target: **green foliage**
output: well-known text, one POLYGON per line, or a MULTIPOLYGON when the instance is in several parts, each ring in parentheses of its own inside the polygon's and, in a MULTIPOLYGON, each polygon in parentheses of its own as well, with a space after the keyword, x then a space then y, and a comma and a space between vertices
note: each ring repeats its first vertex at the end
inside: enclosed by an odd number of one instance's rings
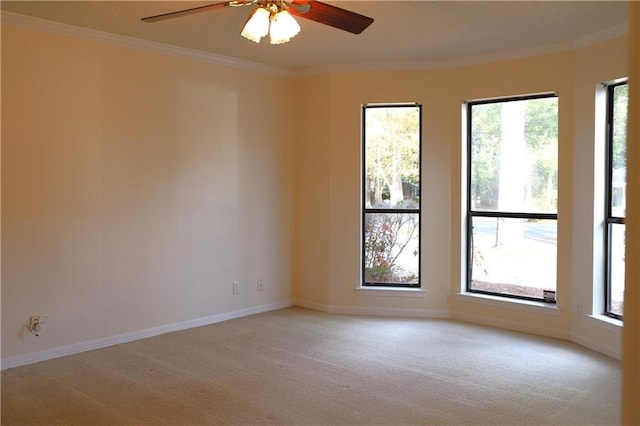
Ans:
POLYGON ((478 208, 491 210, 497 209, 498 193, 498 186, 499 152, 501 139, 500 128, 501 103, 491 103, 474 106, 472 110, 473 114, 472 118, 471 141, 472 175, 471 196, 473 204, 478 208))
MULTIPOLYGON (((524 117, 524 136, 526 147, 527 164, 522 164, 521 168, 530 168, 527 184, 523 189, 523 199, 531 203, 531 208, 538 211, 555 211, 557 207, 557 156, 558 126, 558 105, 557 98, 539 98, 519 102, 525 102, 524 117)), ((509 179, 509 176, 500 176, 500 154, 503 144, 510 142, 502 140, 502 109, 504 102, 496 102, 472 106, 471 147, 471 201, 474 208, 484 210, 498 210, 500 179, 509 179)))
POLYGON ((557 98, 541 98, 527 101, 525 111, 525 140, 529 149, 533 164, 531 188, 534 205, 538 210, 547 211, 557 211, 558 130, 558 103, 557 98))
MULTIPOLYGON (((366 109, 365 114, 366 156, 365 173, 368 197, 367 204, 373 206, 382 204, 383 200, 390 200, 394 204, 411 197, 412 194, 405 194, 403 189, 408 184, 419 185, 419 110, 415 107, 378 107, 366 109)), ((419 202, 416 196, 414 201, 419 202)))
POLYGON ((629 93, 628 92, 628 84, 614 87, 613 106, 614 115, 613 120, 613 146, 612 153, 613 169, 618 169, 626 167, 627 149, 627 132, 628 110, 629 93))
MULTIPOLYGON (((366 192, 365 207, 370 208, 393 208, 414 210, 419 206, 420 166, 420 108, 413 106, 390 106, 365 108, 365 186, 366 192)), ((395 213, 371 213, 365 215, 364 232, 364 281, 370 283, 414 283, 418 280, 416 267, 414 272, 405 270, 403 266, 412 269, 413 258, 417 259, 418 253, 416 235, 418 228, 418 215, 414 213, 401 214, 395 213)))
MULTIPOLYGON (((417 276, 406 271, 396 264, 400 256, 407 256, 406 251, 418 228, 417 214, 393 214, 365 214, 364 250, 365 282, 417 282, 417 276)), ((417 252, 412 254, 417 257, 417 252)))

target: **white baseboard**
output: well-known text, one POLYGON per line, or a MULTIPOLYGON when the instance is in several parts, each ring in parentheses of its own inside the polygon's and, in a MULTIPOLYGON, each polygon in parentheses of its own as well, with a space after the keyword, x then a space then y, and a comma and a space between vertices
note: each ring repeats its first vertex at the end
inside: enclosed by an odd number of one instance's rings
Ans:
POLYGON ((602 344, 603 343, 595 340, 576 333, 571 334, 571 341, 575 343, 593 350, 602 353, 618 360, 622 360, 622 348, 617 346, 617 348, 602 344))
POLYGON ((333 306, 302 300, 287 301, 287 300, 238 310, 134 332, 119 335, 50 349, 23 355, 1 359, 0 370, 8 369, 66 356, 159 335, 207 325, 284 308, 294 305, 319 311, 338 314, 363 315, 397 316, 431 318, 450 318, 466 322, 557 338, 573 342, 617 359, 621 359, 622 355, 620 348, 613 348, 579 334, 568 334, 554 329, 470 314, 440 310, 341 306, 333 306))
POLYGON ((431 318, 451 318, 448 311, 420 309, 391 308, 375 307, 364 307, 340 306, 320 304, 305 300, 297 299, 293 301, 293 305, 311 309, 318 311, 336 314, 355 315, 368 315, 416 317, 431 318))
POLYGON ((423 309, 390 308, 378 307, 364 307, 342 306, 329 306, 328 311, 330 313, 340 314, 359 315, 401 316, 408 317, 435 318, 450 318, 450 313, 447 311, 423 309))
POLYGON ((0 369, 5 369, 17 367, 97 349, 169 333, 212 324, 229 320, 252 315, 289 307, 293 304, 288 300, 238 310, 186 321, 118 335, 100 339, 63 346, 18 356, 2 359, 0 369))
POLYGON ((308 300, 294 299, 293 301, 293 305, 318 311, 323 312, 329 312, 329 307, 325 304, 321 304, 309 301, 308 300))
POLYGON ((538 335, 556 338, 564 340, 571 340, 571 336, 567 333, 553 328, 543 327, 524 323, 498 319, 489 317, 458 312, 451 312, 451 318, 466 322, 478 324, 499 328, 522 332, 538 335))

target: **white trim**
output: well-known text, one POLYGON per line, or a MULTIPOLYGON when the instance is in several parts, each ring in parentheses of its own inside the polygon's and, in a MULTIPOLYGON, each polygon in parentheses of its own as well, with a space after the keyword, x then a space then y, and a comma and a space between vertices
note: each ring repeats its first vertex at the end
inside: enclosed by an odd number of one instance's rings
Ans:
POLYGON ((620 83, 624 83, 628 84, 628 77, 619 77, 621 78, 617 78, 599 83, 605 90, 608 86, 622 84, 620 83))
POLYGON ((355 289, 356 295, 361 296, 393 297, 403 297, 424 298, 426 294, 426 290, 419 288, 388 287, 356 287, 355 289))
POLYGON ((605 345, 600 341, 589 338, 577 333, 573 333, 571 336, 571 341, 577 344, 609 356, 618 360, 622 360, 622 343, 617 347, 612 347, 605 345))
POLYGON ((553 328, 535 326, 530 324, 505 320, 500 320, 495 318, 464 313, 439 310, 369 307, 335 306, 320 304, 307 301, 295 300, 294 305, 329 313, 349 315, 369 315, 403 317, 412 317, 438 319, 452 319, 469 323, 483 325, 501 329, 505 329, 547 337, 555 338, 572 342, 616 359, 621 359, 621 348, 602 344, 602 342, 574 333, 570 334, 553 328))
MULTIPOLYGON (((217 323, 243 317, 285 308, 292 306, 298 306, 319 311, 336 314, 357 315, 370 315, 443 319, 451 318, 456 320, 495 327, 568 340, 617 359, 621 359, 621 349, 604 345, 600 342, 576 333, 570 335, 552 328, 539 327, 521 323, 464 313, 441 310, 370 307, 333 306, 298 299, 293 301, 282 301, 238 310, 134 332, 109 337, 50 349, 19 356, 2 359, 0 369, 13 368, 119 344, 130 342, 164 334, 217 323)), ((620 325, 608 324, 613 320, 604 322, 601 317, 587 316, 596 324, 608 330, 621 333, 622 329, 620 325)))
POLYGON ((325 304, 321 304, 305 300, 296 299, 293 301, 293 305, 318 311, 323 312, 329 312, 329 307, 325 304))
POLYGON ((1 369, 13 368, 75 354, 91 350, 99 349, 115 345, 134 341, 169 333, 212 324, 233 319, 290 307, 292 303, 288 300, 238 310, 186 321, 118 335, 100 339, 63 346, 23 355, 2 359, 1 369))
MULTIPOLYGON (((345 64, 332 64, 327 67, 329 73, 366 72, 395 71, 458 68, 477 65, 481 65, 536 56, 545 55, 580 49, 602 42, 624 35, 628 32, 628 24, 624 23, 580 38, 572 41, 551 44, 524 49, 451 59, 429 61, 381 63, 345 64)), ((321 68, 309 69, 308 74, 317 74, 321 68)))
POLYGON ((610 332, 617 332, 621 333, 623 326, 623 321, 612 318, 605 315, 586 315, 587 320, 592 324, 599 328, 603 329, 610 332))
POLYGON ((456 299, 463 302, 477 303, 523 311, 554 315, 558 315, 563 311, 555 304, 502 297, 493 296, 473 293, 456 293, 456 299))
POLYGON ((65 36, 69 36, 87 40, 106 43, 122 47, 189 59, 210 64, 285 77, 294 77, 295 73, 286 69, 232 57, 224 56, 192 49, 120 35, 36 18, 2 10, 0 17, 0 23, 8 25, 65 36))
POLYGON ((251 61, 155 42, 55 22, 23 15, 12 12, 2 11, 0 15, 0 23, 66 36, 71 36, 93 41, 103 42, 123 47, 190 59, 211 64, 292 78, 329 73, 393 71, 457 68, 556 53, 584 48, 626 34, 629 26, 625 23, 571 41, 519 50, 452 59, 430 61, 378 63, 344 64, 331 64, 327 66, 312 67, 295 71, 251 61))
POLYGON ((484 325, 503 329, 507 329, 522 332, 538 335, 556 338, 564 340, 570 340, 571 336, 567 333, 554 328, 542 327, 537 326, 521 322, 517 322, 497 319, 493 317, 482 316, 478 315, 459 312, 452 312, 451 318, 462 321, 472 323, 484 325))
POLYGON ((393 308, 375 307, 334 306, 329 306, 328 312, 335 314, 360 315, 374 315, 385 316, 408 317, 433 318, 450 318, 450 314, 449 311, 442 310, 420 309, 393 308))
POLYGON ((602 42, 624 35, 628 33, 628 23, 626 22, 617 25, 580 38, 573 42, 573 49, 580 49, 588 47, 598 43, 602 42))

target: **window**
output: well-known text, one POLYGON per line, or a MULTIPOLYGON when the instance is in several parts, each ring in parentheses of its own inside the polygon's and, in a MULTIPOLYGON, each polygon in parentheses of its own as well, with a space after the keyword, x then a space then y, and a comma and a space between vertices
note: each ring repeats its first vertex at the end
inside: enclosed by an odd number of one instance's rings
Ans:
POLYGON ((605 314, 618 319, 622 319, 625 283, 625 226, 626 204, 627 126, 628 104, 628 83, 622 82, 607 86, 607 128, 606 183, 605 228, 606 260, 605 314))
POLYGON ((363 148, 362 209, 362 286, 420 287, 420 214, 421 180, 421 105, 414 104, 363 105, 362 121, 363 148))
POLYGON ((467 195, 467 255, 468 259, 467 288, 469 292, 555 303, 557 246, 558 128, 558 98, 554 93, 510 98, 468 102, 467 139, 467 195))

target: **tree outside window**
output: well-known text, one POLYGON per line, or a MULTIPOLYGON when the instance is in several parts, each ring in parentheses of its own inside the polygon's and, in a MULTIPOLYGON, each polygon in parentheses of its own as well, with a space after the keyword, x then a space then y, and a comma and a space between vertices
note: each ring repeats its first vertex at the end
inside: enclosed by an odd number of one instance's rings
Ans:
POLYGON ((469 103, 468 142, 468 240, 469 270, 467 291, 535 300, 555 301, 556 279, 558 173, 558 98, 554 95, 540 95, 469 103))
POLYGON ((363 109, 363 182, 362 253, 363 285, 419 287, 420 283, 420 202, 421 177, 420 160, 421 134, 421 106, 415 104, 403 105, 366 105, 363 109))
POLYGON ((607 114, 607 162, 606 166, 607 188, 608 195, 605 208, 606 214, 606 252, 605 313, 610 316, 622 320, 623 314, 625 279, 625 241, 626 229, 625 225, 626 207, 627 136, 628 104, 628 86, 626 82, 608 85, 607 92, 608 103, 607 114))

